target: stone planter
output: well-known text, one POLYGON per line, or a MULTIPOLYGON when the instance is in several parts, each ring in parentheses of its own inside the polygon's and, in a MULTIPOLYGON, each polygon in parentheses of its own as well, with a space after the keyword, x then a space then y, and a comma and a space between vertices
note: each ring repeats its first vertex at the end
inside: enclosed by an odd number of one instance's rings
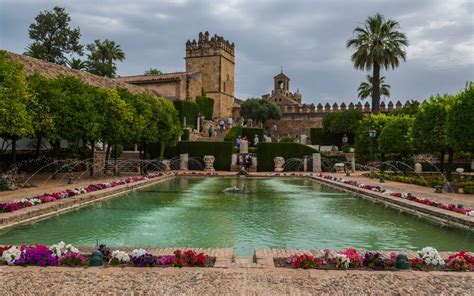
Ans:
POLYGON ((272 160, 274 160, 275 167, 274 171, 277 172, 282 172, 283 170, 283 166, 285 162, 285 159, 282 157, 276 157, 272 160))
POLYGON ((211 155, 205 155, 203 159, 204 159, 205 166, 204 170, 207 171, 213 171, 215 170, 213 166, 215 159, 215 157, 211 155))

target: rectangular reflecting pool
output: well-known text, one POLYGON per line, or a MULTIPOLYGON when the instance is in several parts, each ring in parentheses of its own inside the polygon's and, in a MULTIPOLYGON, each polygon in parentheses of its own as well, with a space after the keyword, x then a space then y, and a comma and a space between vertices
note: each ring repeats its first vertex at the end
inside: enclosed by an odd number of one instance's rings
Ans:
POLYGON ((98 242, 113 246, 194 247, 233 247, 240 256, 251 256, 255 248, 269 247, 273 248, 340 249, 351 247, 374 250, 418 249, 430 245, 441 251, 474 250, 474 237, 472 232, 446 228, 408 214, 330 188, 311 180, 274 178, 270 179, 179 177, 68 213, 30 224, 16 227, 0 232, 0 244, 32 244, 36 243, 51 244, 63 241, 80 246, 92 246, 98 242), (243 188, 244 193, 223 193, 224 188, 234 187, 243 188))

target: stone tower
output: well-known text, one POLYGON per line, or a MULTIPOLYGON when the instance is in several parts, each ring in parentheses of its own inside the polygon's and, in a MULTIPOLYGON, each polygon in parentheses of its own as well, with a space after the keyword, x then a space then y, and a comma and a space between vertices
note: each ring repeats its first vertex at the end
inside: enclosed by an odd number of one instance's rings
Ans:
POLYGON ((200 72, 202 79, 202 86, 207 96, 214 99, 214 117, 223 118, 231 117, 234 100, 234 70, 235 60, 234 51, 235 45, 226 40, 221 36, 215 35, 209 39, 209 34, 207 31, 204 33, 200 32, 198 41, 189 39, 186 43, 186 72, 200 72))

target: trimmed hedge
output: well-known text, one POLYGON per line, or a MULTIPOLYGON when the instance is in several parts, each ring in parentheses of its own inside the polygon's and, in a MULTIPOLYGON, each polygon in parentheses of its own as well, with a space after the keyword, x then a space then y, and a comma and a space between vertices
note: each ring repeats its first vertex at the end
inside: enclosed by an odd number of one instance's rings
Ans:
POLYGON ((198 104, 191 102, 178 100, 176 101, 172 101, 174 106, 178 112, 179 119, 182 125, 184 122, 184 117, 186 117, 186 125, 192 127, 192 128, 196 128, 197 121, 197 117, 199 112, 199 108, 198 104))
POLYGON ((287 160, 291 158, 302 158, 306 155, 311 155, 314 153, 318 153, 318 151, 308 146, 302 144, 296 143, 265 143, 263 142, 258 144, 257 149, 258 171, 274 171, 274 163, 273 158, 280 156, 287 160))
POLYGON ((202 141, 180 141, 176 147, 175 153, 178 155, 181 154, 188 153, 190 157, 197 157, 202 158, 206 155, 212 155, 215 157, 214 168, 217 170, 225 171, 229 171, 230 169, 232 150, 232 143, 223 141, 216 142, 202 141))
POLYGON ((183 135, 182 133, 181 140, 182 141, 189 141, 190 135, 190 129, 186 128, 184 128, 183 130, 182 128, 183 135))
MULTIPOLYGON (((326 130, 323 128, 311 128, 310 130, 310 134, 311 144, 314 145, 328 146, 335 145, 339 147, 342 147, 342 139, 344 135, 345 134, 337 134, 331 133, 326 130)), ((350 145, 354 143, 355 142, 354 135, 349 133, 345 133, 348 138, 348 143, 346 144, 350 145)))
POLYGON ((196 102, 198 106, 202 116, 204 116, 206 120, 212 120, 213 118, 214 100, 211 98, 202 95, 196 97, 196 102))
POLYGON ((248 128, 239 126, 235 126, 230 129, 227 133, 224 138, 224 141, 228 141, 233 143, 233 145, 235 145, 236 139, 239 135, 242 137, 246 136, 248 138, 249 142, 249 147, 254 145, 253 144, 253 140, 256 134, 258 135, 260 143, 262 141, 263 141, 264 134, 264 130, 261 128, 248 128))

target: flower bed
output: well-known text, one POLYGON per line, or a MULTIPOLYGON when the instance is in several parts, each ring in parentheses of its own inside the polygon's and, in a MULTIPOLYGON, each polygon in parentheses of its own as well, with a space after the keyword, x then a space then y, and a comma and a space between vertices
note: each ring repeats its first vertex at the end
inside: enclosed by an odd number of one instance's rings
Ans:
MULTIPOLYGON (((0 246, 0 265, 21 266, 87 266, 92 258, 90 254, 81 254, 78 249, 71 245, 66 245, 62 242, 51 246, 40 245, 26 246, 0 246)), ((100 245, 97 249, 103 261, 105 266, 113 266, 156 267, 213 267, 215 262, 215 257, 210 257, 204 253, 198 253, 192 250, 175 250, 173 255, 161 256, 156 256, 149 253, 143 249, 136 249, 129 253, 118 250, 112 250, 104 245, 100 245)))
MULTIPOLYGON (((397 270, 395 266, 397 259, 398 253, 392 252, 389 258, 384 258, 379 252, 367 252, 363 254, 352 248, 337 252, 333 252, 327 249, 323 251, 323 256, 317 257, 307 253, 293 255, 287 258, 274 258, 275 267, 299 269, 321 269, 332 270, 336 269, 343 270, 349 269, 374 270, 397 270)), ((431 247, 427 247, 417 252, 419 256, 408 261, 411 269, 426 271, 474 271, 474 257, 464 251, 461 251, 449 257, 446 264, 435 249, 431 247)))
POLYGON ((383 189, 379 186, 377 186, 360 183, 354 180, 350 180, 339 177, 332 176, 323 174, 319 174, 318 177, 329 180, 353 186, 364 189, 382 193, 382 194, 405 199, 443 209, 470 216, 474 216, 474 210, 470 209, 466 209, 457 206, 453 204, 448 204, 435 201, 427 198, 417 197, 409 193, 395 192, 388 190, 383 189))
POLYGON ((121 185, 129 184, 141 181, 158 177, 164 175, 161 173, 155 175, 130 177, 110 182, 102 183, 91 184, 87 186, 73 189, 67 189, 62 191, 51 193, 47 193, 40 195, 35 196, 13 201, 0 203, 0 213, 5 212, 13 212, 19 210, 23 208, 30 207, 39 204, 52 202, 63 199, 68 198, 72 198, 76 196, 88 193, 102 190, 115 187, 121 185))

